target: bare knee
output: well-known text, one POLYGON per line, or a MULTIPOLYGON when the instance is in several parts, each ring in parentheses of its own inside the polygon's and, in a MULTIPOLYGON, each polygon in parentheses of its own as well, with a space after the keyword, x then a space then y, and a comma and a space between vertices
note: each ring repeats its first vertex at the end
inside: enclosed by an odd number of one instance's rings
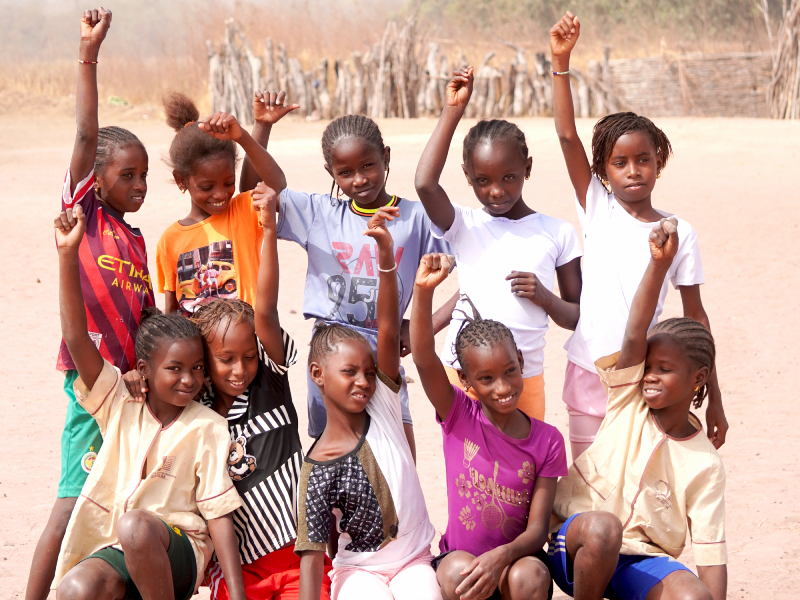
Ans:
MULTIPOLYGON (((135 553, 138 551, 146 549, 152 545, 154 540, 158 540, 159 531, 155 528, 162 523, 147 513, 140 510, 134 510, 124 514, 117 522, 116 529, 118 539, 121 546, 127 557, 129 553, 135 553)), ((162 530, 165 527, 161 525, 162 530)))
POLYGON ((611 513, 603 511, 597 511, 589 513, 584 513, 581 527, 582 547, 593 553, 599 552, 609 554, 618 554, 621 547, 622 537, 622 525, 619 519, 611 513))
POLYGON ((507 578, 507 590, 511 600, 546 600, 548 596, 551 582, 550 574, 546 566, 539 560, 533 557, 524 557, 515 562, 509 570, 507 578))
POLYGON ((464 578, 461 573, 475 558, 472 554, 462 551, 454 551, 449 554, 440 562, 436 572, 438 582, 442 592, 442 596, 444 600, 458 600, 459 596, 455 591, 464 578))
POLYGON ((69 572, 62 579, 57 587, 56 596, 57 600, 94 600, 97 596, 97 586, 87 578, 81 577, 73 572, 69 572))

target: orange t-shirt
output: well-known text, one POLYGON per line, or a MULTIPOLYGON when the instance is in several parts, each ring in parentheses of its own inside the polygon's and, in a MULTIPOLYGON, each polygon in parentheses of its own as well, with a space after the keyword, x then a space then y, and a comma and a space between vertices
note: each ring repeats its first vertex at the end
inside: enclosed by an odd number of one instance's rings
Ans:
POLYGON ((158 242, 156 260, 159 292, 175 291, 182 312, 191 314, 202 304, 216 298, 241 299, 254 306, 257 286, 257 276, 263 232, 259 222, 257 213, 253 210, 250 192, 243 192, 232 198, 226 212, 187 226, 176 222, 167 228, 158 242))

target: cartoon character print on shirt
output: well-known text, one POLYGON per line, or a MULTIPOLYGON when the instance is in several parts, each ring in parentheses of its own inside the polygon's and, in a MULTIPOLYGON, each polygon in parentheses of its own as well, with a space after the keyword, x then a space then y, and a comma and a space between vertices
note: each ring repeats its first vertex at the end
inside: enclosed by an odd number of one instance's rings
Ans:
MULTIPOLYGON (((519 518, 507 515, 504 505, 509 505, 529 507, 531 499, 529 490, 518 491, 496 483, 500 463, 494 460, 494 469, 491 477, 487 477, 471 465, 473 459, 481 448, 469 439, 465 439, 463 464, 467 472, 459 474, 455 482, 459 496, 469 500, 470 504, 465 505, 459 513, 459 520, 468 531, 474 531, 478 514, 484 527, 489 530, 501 529, 505 539, 514 540, 524 527, 524 523, 519 518)), ((533 479, 533 466, 526 462, 518 472, 523 484, 527 483, 533 479)))
POLYGON ((255 457, 246 453, 246 438, 242 436, 234 440, 230 448, 228 460, 228 473, 231 479, 235 482, 241 481, 251 474, 255 470, 257 465, 255 457))
POLYGON ((207 246, 179 254, 177 269, 177 294, 181 309, 186 313, 192 314, 199 306, 216 298, 238 299, 238 278, 234 263, 234 253, 233 244, 229 239, 211 243, 207 246))
MULTIPOLYGON (((327 280, 327 290, 328 298, 333 304, 325 320, 342 322, 365 329, 378 329, 376 314, 379 279, 377 252, 377 247, 368 243, 363 243, 356 257, 353 245, 343 242, 332 242, 332 251, 342 269, 342 273, 329 276, 327 280), (363 310, 359 305, 364 304, 363 310)), ((405 248, 400 247, 395 250, 395 265, 399 266, 405 248)), ((403 280, 398 277, 399 297, 403 298, 403 280)))

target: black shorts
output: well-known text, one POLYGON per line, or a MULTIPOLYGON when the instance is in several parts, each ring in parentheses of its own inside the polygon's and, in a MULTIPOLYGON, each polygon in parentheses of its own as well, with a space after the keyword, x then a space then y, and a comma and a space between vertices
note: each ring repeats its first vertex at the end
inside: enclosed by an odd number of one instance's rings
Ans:
MULTIPOLYGON (((540 549, 537 553, 534 554, 534 557, 541 561, 548 570, 549 572, 549 564, 547 554, 544 549, 540 549)), ((444 558, 453 551, 448 551, 437 556, 432 559, 431 564, 432 568, 437 571, 439 565, 444 558)), ((503 600, 498 586, 487 600, 503 600)), ((554 590, 552 577, 551 576, 547 600, 552 600, 554 590)))
MULTIPOLYGON (((194 593, 197 576, 197 564, 192 547, 185 532, 164 522, 169 532, 170 542, 167 552, 172 573, 174 596, 176 600, 189 600, 194 593)), ((97 558, 105 561, 119 573, 126 585, 126 593, 125 600, 141 600, 142 598, 127 569, 123 552, 112 547, 106 547, 86 558, 97 558)))

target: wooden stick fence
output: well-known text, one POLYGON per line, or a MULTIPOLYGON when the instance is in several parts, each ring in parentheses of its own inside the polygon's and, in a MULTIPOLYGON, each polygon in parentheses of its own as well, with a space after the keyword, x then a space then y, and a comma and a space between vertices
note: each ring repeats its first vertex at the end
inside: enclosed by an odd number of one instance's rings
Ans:
MULTIPOLYGON (((219 49, 207 40, 209 63, 209 93, 213 110, 232 112, 242 123, 253 123, 252 102, 254 89, 285 90, 290 100, 301 105, 297 112, 308 119, 328 119, 347 114, 365 114, 373 118, 438 116, 442 108, 446 84, 455 66, 467 64, 462 54, 452 63, 432 38, 429 29, 410 16, 401 26, 389 21, 380 40, 363 52, 353 52, 349 58, 323 59, 306 70, 298 58, 288 56, 284 44, 265 39, 263 56, 256 55, 234 20, 229 20, 219 49)), ((779 45, 774 61, 772 53, 740 53, 677 55, 663 51, 660 57, 610 60, 611 48, 605 46, 601 60, 589 61, 586 71, 571 67, 573 100, 577 117, 597 117, 624 109, 651 116, 735 116, 789 118, 800 118, 800 59, 800 0, 793 0, 779 35, 779 45)), ((493 118, 552 115, 552 88, 551 63, 541 51, 529 59, 521 46, 503 42, 513 53, 511 59, 496 66, 494 52, 486 53, 476 68, 474 94, 466 110, 469 118, 493 118)))

